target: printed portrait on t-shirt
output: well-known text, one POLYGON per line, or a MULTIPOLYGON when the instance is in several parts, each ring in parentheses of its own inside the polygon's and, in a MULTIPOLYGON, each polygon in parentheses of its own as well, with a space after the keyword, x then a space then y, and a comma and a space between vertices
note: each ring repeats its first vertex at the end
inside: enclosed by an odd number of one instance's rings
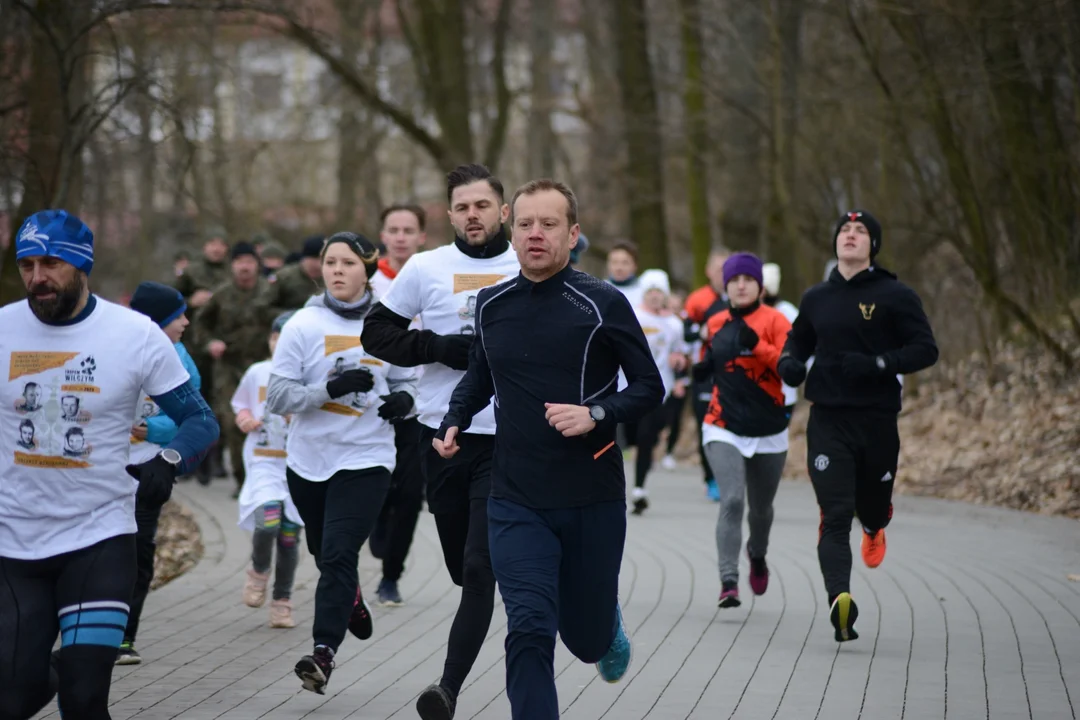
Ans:
POLYGON ((61 419, 67 422, 75 422, 78 418, 80 407, 80 401, 78 397, 74 395, 65 395, 61 397, 61 419))
POLYGON ((460 334, 465 335, 475 335, 475 330, 474 325, 470 324, 466 324, 461 327, 460 334))
POLYGON ((74 458, 84 458, 89 456, 92 448, 87 442, 82 427, 71 427, 64 433, 64 448, 63 453, 65 457, 74 458))
POLYGON ((464 320, 470 320, 475 318, 477 301, 477 294, 467 296, 465 303, 465 305, 458 310, 458 318, 464 320))
POLYGON ((19 439, 16 441, 18 446, 26 450, 37 450, 37 443, 35 437, 36 430, 33 422, 28 419, 23 419, 19 425, 19 439))
POLYGON ((269 432, 267 426, 264 422, 257 431, 256 443, 258 446, 265 447, 269 445, 269 432))
POLYGON ((36 382, 27 382, 24 387, 21 398, 16 401, 15 407, 17 412, 25 413, 36 412, 42 408, 42 391, 40 385, 36 382))
POLYGON ((156 409, 154 404, 150 402, 143 402, 141 407, 140 414, 140 419, 146 419, 155 415, 156 413, 156 409))
POLYGON ((349 365, 344 357, 339 357, 335 359, 333 368, 328 373, 328 379, 334 379, 342 375, 346 370, 350 369, 349 365))

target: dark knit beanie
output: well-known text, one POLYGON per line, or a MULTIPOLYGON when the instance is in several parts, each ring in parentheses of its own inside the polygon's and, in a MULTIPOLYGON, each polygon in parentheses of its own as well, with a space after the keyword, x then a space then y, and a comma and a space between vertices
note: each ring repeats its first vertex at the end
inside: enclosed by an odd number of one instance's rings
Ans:
POLYGON ((833 236, 834 254, 838 256, 837 247, 837 237, 843 226, 849 222, 861 222, 866 228, 871 240, 870 259, 874 259, 880 250, 882 237, 880 224, 869 212, 862 210, 853 210, 843 214, 839 219, 835 227, 833 236))
POLYGON ((151 318, 159 327, 164 328, 178 318, 186 311, 187 307, 182 295, 179 291, 169 286, 155 282, 143 282, 136 289, 129 301, 130 308, 151 318))
POLYGON ((284 326, 289 319, 295 314, 296 310, 291 310, 280 314, 273 320, 271 330, 272 333, 281 333, 284 326))
POLYGON ((324 240, 323 236, 312 236, 307 238, 303 241, 302 248, 301 257, 312 258, 320 258, 324 244, 324 240))
POLYGON ((738 275, 747 275, 758 282, 759 288, 763 286, 763 263, 755 254, 746 252, 739 252, 731 255, 725 262, 722 269, 724 288, 738 275))
POLYGON ((258 254, 253 244, 245 241, 239 241, 232 248, 230 254, 231 259, 234 260, 243 255, 249 255, 258 259, 258 254))
POLYGON ((322 257, 331 245, 341 243, 346 244, 361 260, 364 264, 368 279, 374 276, 378 269, 379 252, 375 244, 364 236, 350 232, 338 232, 327 238, 321 252, 320 257, 322 257))

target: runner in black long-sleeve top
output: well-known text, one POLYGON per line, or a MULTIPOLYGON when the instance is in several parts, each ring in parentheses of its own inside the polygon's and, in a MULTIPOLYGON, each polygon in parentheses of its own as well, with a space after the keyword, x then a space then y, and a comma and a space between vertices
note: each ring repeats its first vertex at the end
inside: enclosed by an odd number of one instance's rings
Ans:
POLYGON ((862 554, 867 567, 876 568, 885 557, 885 528, 892 516, 891 499, 899 452, 897 418, 901 405, 901 385, 896 375, 917 372, 933 365, 939 356, 932 331, 917 294, 873 261, 881 245, 881 225, 866 211, 853 211, 840 217, 833 240, 839 264, 826 281, 806 291, 778 365, 778 373, 792 388, 807 379, 806 398, 813 404, 807 429, 808 469, 821 511, 818 554, 830 603, 830 615, 838 642, 859 637, 853 626, 859 612, 850 595, 851 550, 849 538, 852 518, 856 513, 863 527, 862 554), (815 358, 808 379, 805 363, 812 354, 815 358))
POLYGON ((534 181, 518 190, 513 201, 513 241, 523 270, 517 278, 481 291, 477 302, 476 335, 468 370, 452 395, 448 413, 433 444, 445 458, 457 453, 457 433, 468 428, 472 416, 494 397, 496 425, 492 489, 488 507, 491 560, 509 618, 506 647, 507 689, 514 720, 549 720, 560 716, 552 670, 556 632, 576 657, 596 664, 601 677, 610 683, 620 680, 629 666, 631 646, 623 625, 616 595, 626 528, 625 477, 620 449, 615 443, 615 425, 642 417, 663 402, 663 383, 633 309, 617 289, 569 267, 568 255, 578 235, 576 200, 571 190, 558 182, 534 181), (628 381, 627 389, 616 393, 620 366, 628 381))

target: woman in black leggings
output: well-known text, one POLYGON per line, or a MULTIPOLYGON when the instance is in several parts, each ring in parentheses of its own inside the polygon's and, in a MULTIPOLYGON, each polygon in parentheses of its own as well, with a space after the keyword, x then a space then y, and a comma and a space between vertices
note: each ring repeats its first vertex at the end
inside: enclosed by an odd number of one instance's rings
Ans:
POLYGON ((387 493, 396 459, 393 423, 403 419, 413 407, 416 375, 412 370, 399 368, 367 355, 360 343, 363 321, 373 302, 367 282, 377 269, 378 251, 368 239, 351 233, 338 233, 327 239, 321 255, 325 294, 313 298, 284 325, 273 357, 266 409, 273 414, 292 414, 287 445, 287 478, 290 495, 305 525, 308 546, 321 573, 315 595, 314 651, 300 659, 294 668, 305 689, 322 695, 334 666, 334 657, 348 630, 360 639, 369 639, 373 633, 372 617, 359 588, 357 568, 360 548, 370 535, 387 493))

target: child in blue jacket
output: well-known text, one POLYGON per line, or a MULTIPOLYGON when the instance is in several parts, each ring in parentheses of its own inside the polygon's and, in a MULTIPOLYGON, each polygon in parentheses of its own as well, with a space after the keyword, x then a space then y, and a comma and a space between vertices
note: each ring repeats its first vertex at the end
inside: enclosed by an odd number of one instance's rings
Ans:
MULTIPOLYGON (((142 661, 134 646, 142 609, 153 578, 156 546, 155 539, 162 506, 149 506, 137 501, 135 513, 136 524, 137 574, 125 637, 118 652, 116 663, 121 665, 138 664, 142 661)), ((190 375, 191 383, 197 391, 201 386, 201 378, 190 355, 180 340, 189 322, 185 315, 187 307, 181 294, 173 288, 156 282, 145 282, 140 284, 132 296, 129 305, 134 310, 148 316, 158 324, 173 343, 183 365, 190 375)), ((176 424, 144 393, 138 406, 132 429, 129 462, 136 464, 152 459, 174 438, 178 430, 176 424)))

